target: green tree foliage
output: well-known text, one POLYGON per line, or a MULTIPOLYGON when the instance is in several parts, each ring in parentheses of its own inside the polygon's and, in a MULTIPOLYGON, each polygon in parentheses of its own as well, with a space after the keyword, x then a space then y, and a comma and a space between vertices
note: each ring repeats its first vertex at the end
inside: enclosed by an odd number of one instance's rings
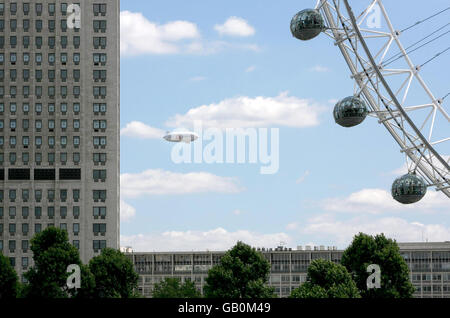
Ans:
POLYGON ((398 245, 394 240, 386 238, 383 234, 372 236, 360 233, 354 237, 351 244, 345 251, 343 255, 341 264, 345 266, 352 275, 360 292, 362 297, 367 298, 411 298, 414 291, 414 288, 409 279, 409 271, 406 262, 402 257, 398 245), (381 288, 367 289, 367 279, 371 273, 367 273, 367 267, 371 264, 376 264, 380 266, 381 274, 381 288))
POLYGON ((81 265, 81 262, 78 251, 74 246, 69 243, 67 232, 54 227, 50 227, 37 234, 31 239, 31 248, 35 265, 29 271, 24 274, 29 283, 24 286, 23 293, 23 297, 42 298, 66 298, 71 296, 73 291, 69 291, 66 284, 69 273, 66 272, 68 266, 72 264, 81 265))
POLYGON ((318 259, 311 262, 307 272, 307 281, 298 288, 292 291, 290 298, 360 298, 359 292, 350 274, 344 266, 325 260, 318 259))
POLYGON ((273 288, 266 285, 270 271, 270 265, 261 253, 247 245, 239 241, 231 250, 227 251, 218 264, 209 270, 204 289, 204 296, 211 298, 264 298, 275 297, 273 288))
POLYGON ((89 263, 89 268, 95 279, 95 284, 94 297, 99 298, 131 298, 135 296, 135 290, 137 289, 138 275, 135 271, 131 260, 118 250, 106 248, 102 250, 101 254, 91 259, 89 263))
POLYGON ((3 256, 0 251, 0 299, 8 299, 17 297, 19 286, 18 277, 13 267, 11 266, 10 261, 7 257, 3 256))
POLYGON ((167 278, 159 283, 155 284, 152 294, 153 298, 200 298, 201 296, 200 292, 195 288, 195 284, 190 281, 185 281, 182 285, 179 279, 175 278, 167 278))

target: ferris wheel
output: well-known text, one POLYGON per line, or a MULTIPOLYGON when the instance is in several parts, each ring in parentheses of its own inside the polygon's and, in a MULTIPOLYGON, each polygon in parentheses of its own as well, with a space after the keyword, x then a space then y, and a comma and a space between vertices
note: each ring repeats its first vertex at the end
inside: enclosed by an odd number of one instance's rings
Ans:
MULTIPOLYGON (((318 0, 315 8, 300 11, 291 19, 291 34, 299 40, 309 40, 322 33, 331 38, 339 48, 351 72, 351 76, 355 83, 352 95, 344 98, 337 103, 333 113, 336 123, 344 127, 352 127, 362 123, 367 116, 375 117, 385 128, 399 145, 400 151, 406 157, 406 166, 408 173, 395 180, 392 186, 391 193, 394 199, 403 204, 415 203, 423 198, 428 187, 434 187, 450 198, 450 117, 447 111, 449 107, 446 99, 450 92, 441 96, 435 96, 420 74, 425 65, 448 51, 450 47, 440 51, 420 64, 414 64, 409 55, 413 52, 438 39, 450 32, 445 30, 449 23, 437 29, 405 48, 401 42, 402 35, 420 24, 446 12, 450 7, 444 9, 401 30, 395 29, 381 0, 368 1, 356 17, 347 0, 318 0), (364 27, 375 23, 379 24, 374 27, 364 27)), ((364 1, 357 1, 360 6, 364 1)))

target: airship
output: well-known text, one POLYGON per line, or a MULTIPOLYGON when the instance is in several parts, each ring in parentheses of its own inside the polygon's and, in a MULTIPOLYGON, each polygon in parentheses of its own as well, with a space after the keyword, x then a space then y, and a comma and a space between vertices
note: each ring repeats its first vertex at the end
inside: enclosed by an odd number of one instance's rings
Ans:
POLYGON ((166 134, 163 138, 167 141, 172 142, 182 142, 189 143, 198 139, 198 135, 196 133, 187 131, 177 131, 173 132, 166 132, 166 134))

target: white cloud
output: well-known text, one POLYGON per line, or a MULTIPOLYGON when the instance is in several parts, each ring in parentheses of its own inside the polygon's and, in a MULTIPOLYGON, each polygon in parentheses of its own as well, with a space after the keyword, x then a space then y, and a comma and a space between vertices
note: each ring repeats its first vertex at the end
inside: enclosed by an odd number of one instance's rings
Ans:
POLYGON ((197 76, 190 78, 189 81, 193 82, 197 82, 206 80, 207 78, 203 76, 197 76))
POLYGON ((256 70, 256 66, 252 65, 253 66, 249 66, 245 71, 247 73, 248 73, 252 72, 256 70))
POLYGON ((145 195, 156 195, 202 193, 212 192, 217 193, 237 193, 243 190, 236 178, 218 176, 207 172, 202 172, 178 173, 159 169, 157 170, 147 170, 140 173, 125 173, 120 175, 121 189, 121 195, 124 197, 137 197, 145 195))
POLYGON ((244 212, 238 209, 237 209, 233 211, 233 214, 238 215, 240 215, 244 212))
POLYGON ((204 55, 209 55, 218 53, 225 50, 234 50, 249 51, 258 52, 262 50, 257 44, 251 43, 236 43, 224 41, 213 41, 199 40, 191 43, 186 47, 186 52, 191 54, 204 55))
POLYGON ((164 135, 164 131, 160 129, 149 126, 139 121, 133 121, 129 123, 123 128, 120 131, 121 136, 134 137, 142 139, 158 139, 163 137, 164 135))
POLYGON ((265 97, 259 96, 254 98, 248 97, 238 97, 223 100, 216 104, 204 105, 191 109, 185 114, 178 114, 171 118, 166 124, 171 127, 178 127, 180 126, 193 127, 195 121, 202 121, 203 127, 226 128, 239 128, 260 127, 281 126, 296 127, 298 128, 315 126, 319 124, 318 116, 325 108, 313 101, 290 96, 286 92, 274 97, 265 97))
POLYGON ((160 24, 148 20, 142 13, 138 12, 122 11, 120 14, 121 22, 120 29, 120 48, 122 56, 135 56, 145 54, 198 54, 203 55, 214 54, 227 49, 258 51, 261 49, 256 44, 242 43, 234 43, 225 41, 207 40, 203 39, 196 24, 192 22, 179 20, 160 24))
POLYGON ((291 231, 296 230, 299 228, 299 224, 296 222, 292 222, 294 223, 290 223, 286 226, 286 230, 287 230, 291 231))
POLYGON ((160 25, 150 21, 141 13, 137 13, 123 10, 120 14, 121 21, 120 26, 121 37, 120 42, 121 50, 121 54, 126 55, 153 54, 170 54, 179 53, 182 49, 182 41, 196 39, 200 37, 199 30, 195 24, 187 21, 175 21, 160 25))
POLYGON ((316 65, 312 67, 311 66, 310 71, 315 72, 323 73, 324 72, 328 72, 331 70, 328 67, 320 65, 316 65))
POLYGON ((255 34, 255 30, 245 19, 238 17, 233 16, 227 19, 224 24, 219 25, 215 25, 214 28, 220 35, 226 35, 231 36, 246 37, 251 36, 255 34))
POLYGON ((440 224, 423 224, 416 222, 411 222, 401 218, 395 217, 374 218, 362 216, 353 218, 348 220, 336 220, 331 216, 327 215, 323 215, 316 218, 311 219, 307 225, 306 224, 301 233, 306 234, 320 235, 322 237, 331 237, 330 241, 336 242, 339 246, 344 247, 348 245, 352 240, 353 236, 361 232, 371 235, 383 233, 388 237, 395 239, 399 242, 420 242, 424 240, 433 241, 446 241, 450 240, 450 228, 444 226, 440 224))
POLYGON ((126 222, 131 220, 135 216, 136 212, 136 209, 124 201, 122 200, 120 200, 120 219, 122 222, 126 222))
POLYGON ((283 233, 264 234, 256 233, 245 230, 239 230, 234 232, 230 232, 222 228, 217 228, 209 231, 168 231, 163 233, 131 235, 129 236, 121 235, 121 246, 131 246, 134 250, 139 252, 146 251, 202 251, 208 250, 217 251, 223 251, 228 249, 235 245, 237 241, 241 241, 254 247, 276 247, 281 241, 289 243, 293 241, 287 234, 283 233))
POLYGON ((393 199, 390 193, 383 189, 362 189, 362 190, 352 193, 348 196, 343 198, 330 198, 323 201, 322 206, 325 210, 330 211, 368 213, 373 213, 373 214, 394 212, 409 211, 432 212, 445 209, 448 210, 448 198, 439 192, 428 190, 427 193, 423 199, 417 203, 406 205, 399 203, 393 199))
POLYGON ((306 170, 303 175, 299 177, 296 181, 297 184, 303 183, 306 178, 306 177, 310 175, 310 171, 308 170, 306 170))

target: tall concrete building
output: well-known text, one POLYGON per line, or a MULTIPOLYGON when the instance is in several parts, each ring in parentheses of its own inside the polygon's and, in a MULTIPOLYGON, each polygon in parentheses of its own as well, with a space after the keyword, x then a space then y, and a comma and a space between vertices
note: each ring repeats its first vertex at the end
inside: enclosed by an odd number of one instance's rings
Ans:
MULTIPOLYGON (((132 261, 136 270, 140 277, 138 285, 139 291, 144 297, 151 297, 154 285, 160 282, 167 277, 177 278, 183 281, 190 281, 194 282, 198 290, 202 292, 210 268, 219 263, 221 258, 226 253, 222 251, 192 252, 134 252, 129 248, 123 250, 132 261)), ((431 243, 398 243, 401 254, 408 266, 410 280, 415 288, 414 297, 419 298, 450 298, 450 242, 435 242, 431 243)), ((258 248, 270 265, 270 275, 267 284, 274 287, 275 293, 280 297, 288 297, 293 289, 297 288, 307 280, 307 270, 311 262, 316 259, 322 259, 340 263, 344 251, 331 247, 318 246, 314 247, 302 247, 295 249, 281 247, 275 248, 258 248)))
POLYGON ((85 0, 72 3, 66 0, 0 1, 0 251, 12 261, 19 276, 32 265, 32 254, 30 250, 30 240, 34 234, 52 226, 67 230, 70 241, 79 249, 82 261, 86 262, 106 247, 119 248, 119 44, 120 30, 119 23, 120 11, 119 0, 85 0))

